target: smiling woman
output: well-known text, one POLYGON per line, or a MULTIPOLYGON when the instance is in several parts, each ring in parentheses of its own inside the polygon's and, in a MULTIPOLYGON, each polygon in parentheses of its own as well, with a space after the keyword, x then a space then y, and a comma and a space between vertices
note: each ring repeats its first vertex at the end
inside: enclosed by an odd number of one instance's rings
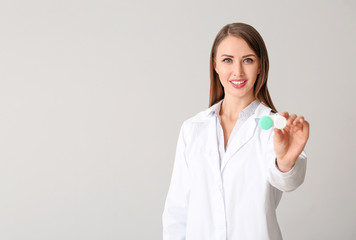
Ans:
POLYGON ((252 26, 242 23, 233 23, 227 25, 220 30, 213 44, 210 62, 210 97, 209 108, 184 121, 180 129, 171 181, 162 218, 163 224, 163 240, 179 239, 194 240, 225 239, 248 239, 281 240, 282 236, 276 216, 276 210, 283 192, 295 190, 304 182, 307 158, 304 149, 309 136, 309 123, 302 117, 286 112, 278 114, 272 102, 267 86, 269 64, 267 51, 262 37, 252 26), (283 129, 259 128, 257 122, 267 116, 272 119, 280 115, 286 119, 286 125, 283 129))
POLYGON ((268 91, 267 85, 269 66, 269 62, 267 50, 264 42, 260 34, 250 25, 242 23, 237 23, 224 26, 217 35, 213 44, 210 56, 210 76, 211 80, 210 85, 210 97, 209 106, 211 106, 220 100, 224 98, 225 94, 224 89, 227 80, 226 72, 232 69, 235 71, 233 77, 239 78, 239 75, 244 74, 245 69, 250 77, 250 86, 253 85, 253 91, 254 95, 253 97, 258 99, 272 109, 272 112, 277 112, 268 91), (221 63, 229 63, 230 67, 221 63), (222 75, 218 73, 221 71, 222 75))

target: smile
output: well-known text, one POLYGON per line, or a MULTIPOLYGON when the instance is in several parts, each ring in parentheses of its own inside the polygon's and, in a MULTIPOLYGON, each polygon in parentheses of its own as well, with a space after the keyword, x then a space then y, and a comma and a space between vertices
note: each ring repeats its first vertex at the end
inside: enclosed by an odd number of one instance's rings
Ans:
POLYGON ((244 81, 231 81, 232 83, 237 84, 241 84, 246 82, 246 80, 244 81))
POLYGON ((232 80, 230 81, 233 87, 236 88, 241 88, 245 86, 247 81, 246 79, 240 79, 238 80, 232 80))

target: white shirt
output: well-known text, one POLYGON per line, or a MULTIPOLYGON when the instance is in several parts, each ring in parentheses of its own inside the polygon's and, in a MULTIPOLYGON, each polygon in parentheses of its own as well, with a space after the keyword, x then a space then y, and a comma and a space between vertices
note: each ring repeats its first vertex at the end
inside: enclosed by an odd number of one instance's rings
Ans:
POLYGON ((284 173, 279 171, 275 163, 275 154, 273 148, 273 129, 263 130, 258 127, 258 120, 263 116, 273 114, 269 108, 260 102, 254 113, 239 127, 238 132, 233 130, 228 145, 219 165, 219 147, 217 129, 219 119, 215 114, 222 101, 221 100, 209 108, 184 121, 180 129, 171 180, 162 217, 164 240, 258 240, 279 240, 283 238, 276 218, 276 209, 284 191, 292 191, 303 183, 306 171, 306 155, 304 151, 299 156, 293 168, 289 171, 284 173))

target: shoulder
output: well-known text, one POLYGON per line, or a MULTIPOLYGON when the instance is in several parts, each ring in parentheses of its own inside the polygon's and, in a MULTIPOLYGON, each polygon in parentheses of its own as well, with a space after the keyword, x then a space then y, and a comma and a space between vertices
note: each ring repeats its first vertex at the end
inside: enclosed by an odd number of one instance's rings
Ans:
POLYGON ((198 123, 202 123, 208 121, 212 119, 214 115, 213 113, 216 109, 217 108, 220 101, 217 103, 216 103, 213 105, 198 112, 192 116, 188 118, 184 121, 184 124, 189 125, 198 123))
POLYGON ((216 103, 209 107, 200 111, 193 116, 185 120, 186 123, 189 124, 203 123, 212 119, 213 119, 214 115, 214 111, 215 113, 219 108, 220 105, 223 100, 223 99, 218 100, 216 103))
POLYGON ((211 113, 210 115, 211 108, 210 108, 203 110, 197 113, 184 121, 185 122, 188 124, 193 124, 198 123, 205 122, 211 119, 213 115, 211 113))
POLYGON ((212 119, 213 115, 214 114, 209 114, 209 110, 210 108, 203 110, 188 118, 183 121, 181 128, 182 131, 188 133, 192 133, 197 126, 202 124, 207 123, 212 119))
POLYGON ((253 117, 256 118, 260 118, 264 116, 267 116, 275 114, 273 113, 271 108, 266 105, 262 102, 260 102, 256 109, 254 114, 253 117))
POLYGON ((213 120, 214 115, 213 114, 214 109, 214 105, 210 107, 205 109, 198 112, 192 116, 184 120, 182 124, 181 123, 180 131, 183 136, 184 139, 187 140, 193 138, 198 128, 199 130, 206 129, 209 125, 210 121, 213 120))

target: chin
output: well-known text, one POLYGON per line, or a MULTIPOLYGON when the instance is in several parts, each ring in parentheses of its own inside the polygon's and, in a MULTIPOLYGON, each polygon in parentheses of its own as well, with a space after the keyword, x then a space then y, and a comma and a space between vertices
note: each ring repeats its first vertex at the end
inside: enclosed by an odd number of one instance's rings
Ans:
POLYGON ((251 90, 246 91, 244 90, 240 90, 240 88, 237 92, 234 88, 233 90, 234 90, 236 91, 228 92, 229 96, 230 95, 237 98, 251 98, 249 97, 254 96, 253 92, 253 90, 251 94, 251 90))

